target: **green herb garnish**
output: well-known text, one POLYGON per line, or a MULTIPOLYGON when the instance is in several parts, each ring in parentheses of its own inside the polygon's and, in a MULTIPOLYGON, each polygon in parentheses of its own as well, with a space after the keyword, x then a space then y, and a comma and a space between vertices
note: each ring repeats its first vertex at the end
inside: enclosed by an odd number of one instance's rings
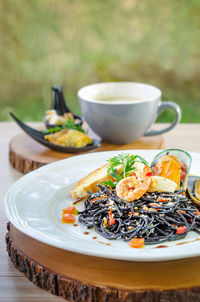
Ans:
POLYGON ((47 134, 54 133, 60 131, 64 129, 73 129, 84 133, 84 131, 80 124, 75 124, 73 119, 70 117, 69 116, 67 120, 63 125, 59 126, 56 126, 43 131, 42 132, 43 134, 47 134))
POLYGON ((109 182, 104 182, 101 184, 106 185, 107 185, 111 187, 112 188, 113 188, 117 185, 111 181, 107 181, 109 182))
POLYGON ((57 127, 53 127, 46 130, 42 131, 43 134, 48 134, 56 132, 61 130, 61 127, 55 126, 57 127))
POLYGON ((84 133, 84 131, 80 124, 75 124, 73 119, 70 117, 68 117, 68 119, 63 125, 64 128, 73 129, 84 133))
MULTIPOLYGON (((134 155, 124 154, 123 153, 106 160, 109 162, 108 171, 107 169, 108 174, 109 174, 116 179, 116 182, 118 182, 123 178, 127 177, 131 175, 135 169, 134 165, 136 161, 137 162, 140 162, 146 165, 148 165, 148 162, 142 157, 138 155, 134 155), (117 172, 117 168, 120 164, 122 167, 122 171, 119 175, 117 172)), ((111 186, 112 188, 116 186, 116 184, 111 181, 107 181, 109 182, 104 182, 103 184, 111 186)))

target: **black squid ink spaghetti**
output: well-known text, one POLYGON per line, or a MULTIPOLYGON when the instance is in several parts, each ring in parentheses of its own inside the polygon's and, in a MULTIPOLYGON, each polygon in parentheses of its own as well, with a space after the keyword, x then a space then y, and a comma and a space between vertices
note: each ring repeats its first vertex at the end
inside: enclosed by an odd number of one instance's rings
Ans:
POLYGON ((131 203, 121 199, 117 196, 115 190, 107 185, 98 185, 99 191, 95 193, 91 193, 85 202, 85 209, 79 212, 79 220, 87 229, 94 228, 97 233, 110 240, 121 239, 128 242, 134 238, 143 238, 145 246, 146 245, 158 244, 167 241, 172 241, 184 238, 191 230, 200 233, 200 214, 198 206, 189 198, 183 190, 168 193, 166 192, 159 193, 159 192, 146 193, 140 198, 131 203))

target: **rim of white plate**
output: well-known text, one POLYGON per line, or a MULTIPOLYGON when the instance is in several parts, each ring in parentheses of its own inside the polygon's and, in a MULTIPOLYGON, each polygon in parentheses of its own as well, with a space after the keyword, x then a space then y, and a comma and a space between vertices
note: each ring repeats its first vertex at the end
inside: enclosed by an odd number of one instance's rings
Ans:
MULTIPOLYGON (((37 177, 47 175, 46 173, 52 170, 57 169, 70 163, 76 165, 80 161, 86 161, 87 159, 94 160, 102 157, 104 159, 119 153, 126 153, 133 152, 138 154, 142 153, 147 155, 153 159, 156 153, 160 152, 160 150, 135 150, 132 149, 128 150, 124 150, 97 152, 75 156, 46 165, 23 176, 11 186, 4 199, 6 214, 10 222, 19 230, 25 234, 37 240, 49 245, 66 250, 87 255, 122 260, 146 262, 159 261, 167 261, 198 256, 200 255, 200 242, 191 242, 191 243, 179 246, 170 246, 169 248, 161 249, 151 248, 153 249, 133 249, 129 248, 124 250, 123 254, 121 248, 116 247, 104 246, 98 249, 99 244, 94 243, 90 244, 85 240, 86 244, 77 244, 74 242, 70 245, 64 241, 53 238, 53 239, 48 236, 44 232, 35 230, 29 227, 22 220, 16 219, 14 214, 16 193, 22 190, 27 181, 30 182, 37 179, 37 177)), ((200 168, 200 153, 190 152, 193 159, 196 158, 199 163, 200 168)))

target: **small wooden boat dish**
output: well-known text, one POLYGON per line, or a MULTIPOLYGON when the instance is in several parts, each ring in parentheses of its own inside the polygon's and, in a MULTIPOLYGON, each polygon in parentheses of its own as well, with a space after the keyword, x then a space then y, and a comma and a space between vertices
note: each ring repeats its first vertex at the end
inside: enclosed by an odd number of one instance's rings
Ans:
POLYGON ((12 113, 10 113, 11 116, 18 125, 31 137, 38 142, 53 150, 60 152, 67 153, 73 153, 86 152, 96 148, 101 145, 101 139, 93 138, 93 144, 88 145, 80 148, 74 147, 63 146, 51 143, 44 138, 45 134, 41 131, 36 130, 27 125, 21 121, 12 113))
MULTIPOLYGON (((74 114, 69 108, 66 103, 62 89, 63 88, 59 85, 57 86, 53 86, 52 89, 52 101, 51 105, 50 110, 54 110, 57 112, 58 116, 62 116, 66 113, 72 113, 74 118, 76 121, 76 123, 82 125, 83 121, 81 116, 74 114)), ((60 125, 53 124, 53 125, 47 122, 45 118, 44 121, 44 122, 47 128, 51 128, 60 125)))

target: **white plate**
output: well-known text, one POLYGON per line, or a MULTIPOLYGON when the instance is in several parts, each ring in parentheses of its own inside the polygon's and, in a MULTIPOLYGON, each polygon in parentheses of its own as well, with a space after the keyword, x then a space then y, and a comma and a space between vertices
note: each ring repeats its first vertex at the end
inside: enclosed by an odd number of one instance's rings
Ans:
MULTIPOLYGON (((50 164, 28 174, 24 176, 12 186, 6 196, 5 201, 6 212, 9 220, 15 227, 27 235, 47 244, 70 251, 95 256, 117 259, 137 261, 163 261, 198 256, 200 255, 200 241, 195 241, 200 235, 194 232, 190 232, 184 240, 162 243, 169 246, 168 248, 155 248, 155 245, 147 246, 142 249, 134 249, 129 247, 128 244, 120 240, 109 241, 99 235, 93 230, 89 230, 89 234, 83 234, 88 230, 78 222, 78 218, 75 219, 79 226, 75 226, 61 223, 62 209, 71 204, 73 200, 70 196, 70 191, 77 181, 98 167, 104 164, 107 159, 119 153, 119 151, 112 151, 108 152, 95 153, 77 156, 50 164), (181 241, 190 243, 177 246, 181 241), (93 236, 97 236, 97 239, 92 239, 93 236)), ((200 154, 196 153, 191 153, 193 161, 191 169, 191 173, 199 175, 200 167, 200 154)), ((153 156, 161 150, 130 150, 135 154, 139 154, 151 162, 153 156)), ((121 151, 124 153, 129 153, 130 151, 121 151)))

